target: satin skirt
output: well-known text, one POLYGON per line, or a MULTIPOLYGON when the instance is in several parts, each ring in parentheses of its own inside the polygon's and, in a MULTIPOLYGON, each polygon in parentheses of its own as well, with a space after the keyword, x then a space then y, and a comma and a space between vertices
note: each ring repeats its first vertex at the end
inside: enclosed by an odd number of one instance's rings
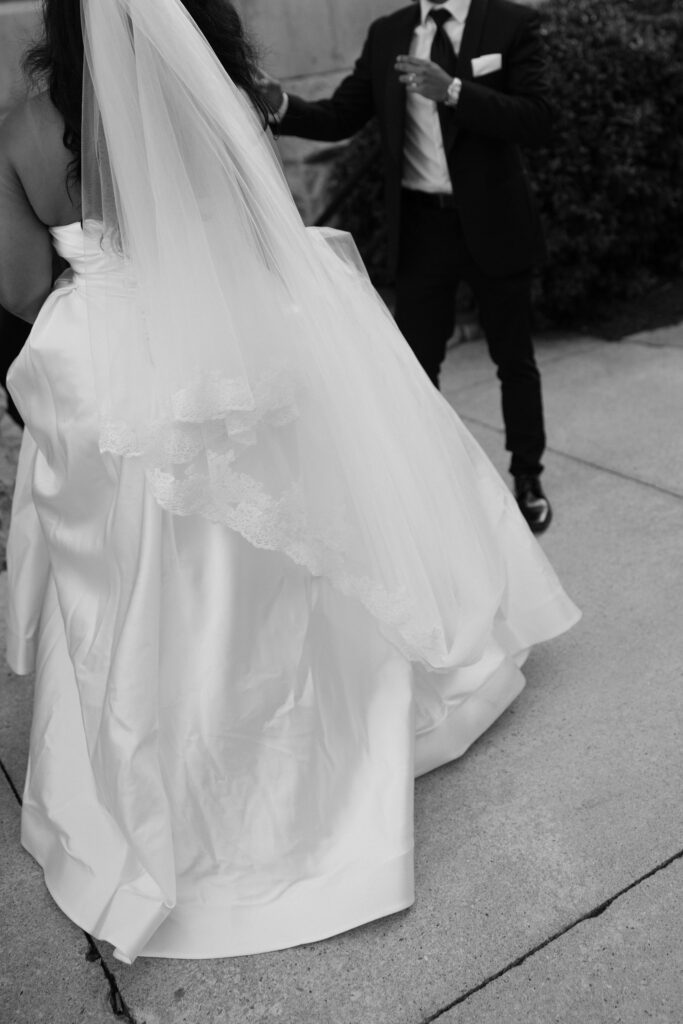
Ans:
MULTIPOLYGON (((175 517, 154 501, 139 462, 100 453, 86 310, 76 279, 65 277, 49 299, 9 376, 9 387, 27 425, 20 457, 8 553, 10 588, 8 659, 16 673, 36 672, 36 696, 22 818, 22 843, 43 867, 47 886, 64 913, 88 932, 113 944, 117 958, 130 963, 138 956, 217 957, 256 953, 311 942, 408 907, 413 900, 413 777, 461 756, 519 694, 525 682, 520 670, 530 646, 569 629, 579 614, 550 569, 537 570, 543 556, 510 499, 496 526, 511 582, 476 661, 435 671, 411 663, 394 647, 368 611, 280 553, 255 549, 238 533, 195 516, 175 517)), ((471 493, 473 512, 487 495, 471 493)), ((467 593, 468 565, 462 565, 462 590, 467 593)))

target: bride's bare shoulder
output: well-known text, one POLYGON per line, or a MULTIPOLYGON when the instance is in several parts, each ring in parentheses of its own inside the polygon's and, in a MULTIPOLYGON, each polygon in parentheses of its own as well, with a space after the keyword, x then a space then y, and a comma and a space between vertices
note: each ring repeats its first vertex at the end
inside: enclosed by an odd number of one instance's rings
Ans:
POLYGON ((38 216, 46 223, 56 222, 52 218, 60 219, 67 211, 62 208, 70 204, 64 185, 73 154, 63 143, 64 125, 62 117, 53 105, 46 91, 23 100, 10 111, 0 126, 0 173, 6 186, 12 178, 17 179, 38 216))
POLYGON ((27 100, 11 109, 0 124, 0 163, 4 165, 12 162, 21 151, 25 129, 27 100))
POLYGON ((64 126, 61 116, 52 103, 46 91, 25 99, 13 107, 0 125, 0 150, 5 158, 20 163, 37 159, 42 162, 51 156, 63 161, 67 152, 62 141, 64 126))

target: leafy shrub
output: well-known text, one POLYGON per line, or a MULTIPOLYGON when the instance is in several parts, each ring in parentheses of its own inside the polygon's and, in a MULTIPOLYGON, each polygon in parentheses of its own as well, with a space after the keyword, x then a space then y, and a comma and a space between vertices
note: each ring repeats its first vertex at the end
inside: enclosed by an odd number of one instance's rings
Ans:
MULTIPOLYGON (((683 271, 683 0, 549 0, 540 9, 548 58, 548 73, 555 116, 553 137, 547 146, 526 152, 527 165, 546 231, 549 258, 541 272, 536 299, 538 309, 550 319, 567 320, 589 309, 595 302, 644 290, 654 281, 683 271)), ((338 211, 337 222, 353 232, 374 278, 383 281, 384 230, 381 191, 381 163, 375 126, 370 126, 351 143, 337 163, 334 188, 352 184, 351 192, 338 211), (369 167, 354 187, 354 175, 369 162, 369 167)))

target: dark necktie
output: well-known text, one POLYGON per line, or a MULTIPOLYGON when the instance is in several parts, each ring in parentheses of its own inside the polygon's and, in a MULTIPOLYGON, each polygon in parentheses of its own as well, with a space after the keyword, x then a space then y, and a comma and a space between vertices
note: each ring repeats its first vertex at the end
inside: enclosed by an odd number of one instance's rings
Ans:
MULTIPOLYGON (((432 9, 428 15, 436 24, 436 31, 430 53, 430 59, 441 67, 453 78, 457 75, 458 60, 451 41, 445 30, 445 24, 452 16, 449 11, 441 9, 432 9)), ((450 111, 440 102, 437 109, 444 144, 447 144, 449 128, 452 127, 451 123, 450 111)))
POLYGON ((445 29, 445 23, 453 17, 448 10, 434 9, 430 11, 429 16, 436 24, 436 31, 430 53, 430 59, 441 67, 452 77, 456 77, 457 71, 457 58, 451 41, 445 29))

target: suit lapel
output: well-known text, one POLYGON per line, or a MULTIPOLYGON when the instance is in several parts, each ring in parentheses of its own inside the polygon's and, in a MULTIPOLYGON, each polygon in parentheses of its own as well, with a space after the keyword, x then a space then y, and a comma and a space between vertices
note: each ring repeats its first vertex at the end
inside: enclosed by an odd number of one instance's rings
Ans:
POLYGON ((398 75, 393 66, 396 55, 409 53, 414 31, 419 21, 420 11, 418 2, 412 5, 398 12, 389 22, 385 47, 388 65, 385 71, 385 99, 386 105, 385 120, 388 144, 392 154, 398 163, 402 165, 405 121, 405 109, 406 97, 404 85, 399 82, 398 75))
POLYGON ((468 81, 472 79, 472 59, 478 54, 488 7, 488 0, 471 0, 471 4, 466 21, 460 48, 458 64, 458 72, 461 80, 468 81))
MULTIPOLYGON (((478 54, 489 0, 472 0, 465 24, 458 57, 457 74, 461 80, 468 81, 472 79, 472 58, 478 54)), ((444 147, 446 154, 450 153, 457 137, 458 129, 456 118, 452 117, 441 117, 444 147)))

